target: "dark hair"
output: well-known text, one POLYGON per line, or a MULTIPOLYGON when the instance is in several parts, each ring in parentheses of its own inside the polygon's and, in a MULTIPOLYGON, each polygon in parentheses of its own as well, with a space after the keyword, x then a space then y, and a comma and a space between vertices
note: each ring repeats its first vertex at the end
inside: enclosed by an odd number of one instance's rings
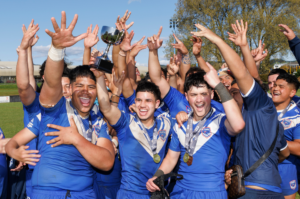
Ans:
POLYGON ((151 82, 145 81, 140 81, 137 86, 136 91, 136 95, 139 92, 149 92, 153 94, 155 98, 161 101, 161 93, 158 86, 151 82))
POLYGON ((185 82, 184 85, 184 92, 188 92, 188 91, 192 86, 199 87, 201 83, 206 85, 208 89, 212 89, 211 88, 204 79, 204 75, 207 74, 203 71, 201 72, 199 72, 191 74, 187 77, 185 82))
POLYGON ((62 77, 68 77, 69 79, 70 69, 66 67, 65 67, 63 71, 62 77))
POLYGON ((232 86, 236 83, 237 83, 236 79, 235 79, 231 82, 231 86, 232 86))
POLYGON ((146 72, 146 74, 144 78, 142 80, 146 81, 150 80, 151 81, 149 74, 149 72, 146 72))
POLYGON ((161 68, 162 71, 165 77, 166 80, 167 77, 167 69, 165 68, 161 68))
POLYGON ((286 81, 288 84, 292 84, 293 86, 296 90, 296 92, 299 88, 299 82, 295 76, 293 75, 291 75, 287 73, 283 74, 280 74, 277 78, 277 80, 281 79, 286 81))
POLYGON ((186 76, 184 77, 186 77, 192 74, 200 72, 200 73, 204 73, 206 72, 202 69, 198 67, 192 67, 186 72, 186 76))
POLYGON ((87 77, 95 81, 96 83, 96 78, 93 73, 94 72, 90 71, 90 67, 87 65, 81 65, 71 70, 70 71, 69 75, 70 81, 70 83, 72 83, 77 80, 75 79, 78 77, 87 77))
POLYGON ((279 74, 277 75, 286 74, 288 73, 284 70, 279 68, 280 69, 275 69, 271 70, 269 74, 268 73, 268 77, 272 75, 279 74))

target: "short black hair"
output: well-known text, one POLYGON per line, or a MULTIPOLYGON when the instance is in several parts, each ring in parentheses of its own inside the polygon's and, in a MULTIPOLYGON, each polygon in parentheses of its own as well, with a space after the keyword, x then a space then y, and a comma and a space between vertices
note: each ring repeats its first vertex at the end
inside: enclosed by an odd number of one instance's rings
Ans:
POLYGON ((63 71, 62 77, 68 77, 69 79, 70 69, 66 67, 65 67, 63 71))
POLYGON ((232 86, 236 83, 237 83, 236 79, 235 79, 231 82, 231 86, 232 86))
POLYGON ((186 78, 186 80, 184 84, 184 92, 188 92, 192 86, 198 87, 202 84, 205 84, 206 85, 208 89, 212 89, 211 88, 204 79, 204 75, 207 74, 203 71, 201 72, 199 72, 191 74, 186 78))
POLYGON ((268 77, 272 75, 279 74, 277 75, 286 74, 288 73, 284 70, 279 68, 280 69, 272 69, 268 75, 268 77))
POLYGON ((161 93, 158 86, 151 82, 145 81, 140 81, 137 86, 136 91, 136 95, 139 92, 149 92, 153 94, 155 98, 161 101, 161 93))
POLYGON ((165 68, 161 68, 161 70, 162 70, 166 80, 167 77, 167 69, 165 68))
POLYGON ((277 80, 281 79, 284 80, 289 84, 293 85, 293 86, 297 92, 298 88, 299 90, 299 82, 295 76, 293 75, 291 75, 287 73, 283 74, 280 74, 277 78, 277 80))
POLYGON ((75 82, 77 77, 87 77, 95 81, 96 83, 96 78, 93 73, 94 72, 90 71, 90 67, 87 65, 81 65, 71 70, 70 71, 69 76, 70 80, 70 84, 71 83, 75 82))
POLYGON ((194 73, 199 73, 197 72, 203 73, 204 71, 204 73, 206 72, 202 69, 198 67, 191 67, 186 73, 185 77, 186 77, 194 73))

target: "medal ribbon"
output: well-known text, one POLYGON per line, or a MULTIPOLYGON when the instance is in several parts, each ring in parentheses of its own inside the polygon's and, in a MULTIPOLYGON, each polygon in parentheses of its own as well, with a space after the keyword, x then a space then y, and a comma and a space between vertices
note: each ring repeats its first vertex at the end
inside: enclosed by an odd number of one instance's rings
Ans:
POLYGON ((193 114, 190 114, 189 119, 188 117, 188 122, 186 130, 185 139, 185 145, 186 153, 187 153, 192 157, 194 152, 197 141, 200 134, 200 131, 203 127, 207 119, 208 118, 212 115, 213 111, 213 109, 211 108, 207 115, 201 120, 198 123, 193 132, 193 114))
POLYGON ((149 145, 150 145, 151 149, 153 153, 153 155, 157 154, 156 150, 157 148, 157 144, 158 138, 157 140, 158 134, 157 127, 157 123, 155 120, 155 127, 153 131, 153 139, 151 140, 148 133, 145 128, 143 124, 141 122, 137 115, 135 115, 135 117, 137 121, 138 125, 140 125, 143 131, 143 133, 147 140, 149 145))
POLYGON ((279 114, 278 119, 279 121, 281 119, 291 106, 292 106, 293 102, 289 102, 291 103, 279 114))

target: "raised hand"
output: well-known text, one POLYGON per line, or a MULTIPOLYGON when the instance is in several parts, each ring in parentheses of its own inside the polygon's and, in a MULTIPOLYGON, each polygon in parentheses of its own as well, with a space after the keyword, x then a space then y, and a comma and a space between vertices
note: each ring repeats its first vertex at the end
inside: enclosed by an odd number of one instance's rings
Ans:
POLYGON ((188 54, 188 50, 187 49, 183 43, 183 42, 180 41, 174 33, 173 34, 173 35, 177 43, 175 44, 171 44, 173 47, 174 48, 178 50, 182 55, 184 55, 188 54))
POLYGON ((52 45, 57 49, 61 49, 72 46, 78 42, 79 41, 87 37, 89 35, 86 33, 84 33, 76 37, 75 38, 72 34, 72 32, 74 29, 78 19, 78 15, 76 13, 71 23, 67 29, 66 26, 66 13, 63 11, 62 10, 61 27, 60 29, 54 17, 51 18, 51 19, 55 32, 52 32, 47 29, 45 31, 52 39, 52 45))
POLYGON ((219 79, 217 71, 214 68, 214 67, 207 62, 206 63, 210 70, 210 71, 205 74, 204 79, 213 89, 220 83, 220 79, 219 79))
POLYGON ((173 76, 177 74, 179 70, 180 62, 177 57, 178 56, 173 55, 175 56, 170 58, 170 62, 167 66, 167 71, 171 77, 172 76, 173 76))
POLYGON ((190 39, 193 43, 193 54, 196 56, 200 56, 201 49, 202 45, 202 39, 200 37, 192 36, 194 38, 190 39))
POLYGON ((98 70, 94 68, 90 68, 90 69, 93 73, 95 76, 97 80, 100 76, 105 75, 105 72, 104 72, 100 70, 98 70))
POLYGON ((153 35, 152 37, 148 37, 147 40, 147 45, 150 51, 159 49, 162 46, 163 40, 161 40, 159 39, 162 31, 162 25, 159 30, 157 35, 153 35))
POLYGON ((92 33, 92 25, 90 25, 87 30, 87 36, 84 40, 84 44, 85 48, 90 48, 94 46, 94 45, 98 43, 99 39, 98 34, 99 29, 98 25, 96 25, 92 33))
POLYGON ((263 49, 265 48, 265 44, 262 44, 262 41, 260 40, 258 48, 255 49, 251 51, 251 54, 254 59, 255 62, 259 62, 263 61, 268 54, 268 50, 267 49, 263 49))
POLYGON ((295 38, 296 36, 292 29, 290 29, 287 25, 283 24, 279 24, 278 26, 284 28, 279 30, 280 31, 286 36, 289 41, 295 38))
POLYGON ((41 156, 39 153, 38 155, 39 151, 37 150, 25 150, 29 148, 29 146, 21 146, 17 149, 16 150, 16 157, 14 159, 18 160, 20 162, 35 166, 41 156))
POLYGON ((229 39, 237 46, 246 46, 248 45, 247 40, 247 36, 246 36, 248 25, 246 21, 244 26, 243 20, 241 20, 241 25, 238 20, 236 20, 236 24, 231 24, 233 31, 234 29, 235 34, 229 33, 228 31, 229 39))
POLYGON ((125 26, 124 27, 127 31, 134 23, 135 22, 132 22, 128 25, 125 25, 125 24, 126 22, 129 18, 131 14, 131 12, 129 12, 129 14, 127 9, 123 17, 120 19, 120 16, 118 16, 116 24, 117 29, 120 31, 122 31, 123 28, 122 25, 123 23, 125 26))
POLYGON ((34 20, 32 20, 28 27, 28 29, 27 31, 24 25, 22 27, 23 33, 23 37, 20 46, 19 50, 27 50, 27 48, 32 46, 33 45, 37 42, 38 38, 37 35, 35 38, 34 36, 39 29, 39 28, 38 24, 34 25, 34 20))
POLYGON ((142 50, 147 48, 147 44, 143 45, 141 45, 145 38, 145 36, 143 36, 141 40, 137 42, 135 47, 131 50, 129 56, 133 58, 135 58, 141 50, 142 50))
POLYGON ((195 24, 195 26, 201 31, 195 32, 191 32, 192 35, 200 37, 204 37, 211 41, 213 43, 214 43, 219 39, 221 38, 209 29, 199 24, 195 24))
POLYGON ((128 31, 125 29, 125 25, 123 23, 122 26, 123 27, 125 31, 125 35, 123 40, 121 44, 120 45, 120 49, 125 52, 129 51, 134 48, 137 44, 138 43, 131 45, 132 38, 133 40, 134 33, 132 30, 129 35, 128 31))

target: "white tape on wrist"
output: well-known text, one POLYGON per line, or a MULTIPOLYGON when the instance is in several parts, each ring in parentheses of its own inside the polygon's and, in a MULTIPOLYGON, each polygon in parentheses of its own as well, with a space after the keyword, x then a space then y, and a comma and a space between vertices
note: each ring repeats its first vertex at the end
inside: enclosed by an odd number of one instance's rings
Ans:
POLYGON ((118 141, 114 139, 112 139, 112 141, 117 148, 118 146, 118 141))
POLYGON ((63 49, 56 49, 52 44, 48 53, 49 58, 54 61, 60 61, 64 59, 65 53, 65 48, 63 49))

